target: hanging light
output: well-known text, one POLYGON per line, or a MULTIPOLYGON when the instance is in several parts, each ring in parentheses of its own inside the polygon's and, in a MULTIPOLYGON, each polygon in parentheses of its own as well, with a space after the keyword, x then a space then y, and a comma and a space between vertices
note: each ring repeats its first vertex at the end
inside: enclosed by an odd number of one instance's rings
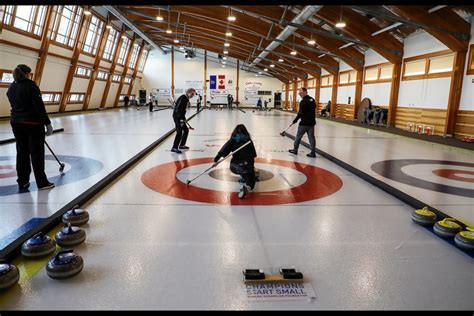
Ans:
POLYGON ((178 39, 174 39, 174 43, 179 43, 179 40, 178 39))
POLYGON ((166 32, 166 33, 171 34, 172 34, 172 30, 171 29, 167 29, 166 32))
POLYGON ((273 64, 271 64, 270 67, 272 67, 272 68, 276 66, 273 64))
POLYGON ((222 59, 224 60, 227 60, 227 57, 225 56, 224 55, 222 59))
POLYGON ((185 50, 184 46, 181 46, 179 49, 183 51, 185 50))
POLYGON ((232 22, 236 21, 236 17, 232 15, 232 10, 230 6, 229 9, 229 15, 227 19, 228 19, 228 21, 232 22))
POLYGON ((222 61, 222 64, 226 64, 226 61, 222 61))
POLYGON ((230 43, 224 43, 225 48, 226 47, 229 47, 230 45, 230 43))
POLYGON ((228 54, 228 51, 226 50, 223 51, 224 54, 228 54))
POLYGON ((164 20, 160 13, 160 8, 157 17, 156 15, 156 20, 159 21, 163 21, 164 20))
POLYGON ((291 55, 297 55, 297 52, 293 50, 293 51, 290 52, 291 55))
POLYGON ((341 6, 340 15, 340 19, 338 23, 337 23, 334 25, 338 28, 343 28, 347 25, 346 24, 342 19, 342 4, 341 6))
POLYGON ((262 71, 257 72, 260 74, 262 74, 262 71))
POLYGON ((315 45, 316 42, 315 41, 311 39, 311 41, 310 39, 307 43, 310 45, 315 45))
POLYGON ((227 66, 223 65, 220 67, 224 68, 227 66))
POLYGON ((279 58, 278 60, 279 62, 283 62, 285 61, 281 58, 279 58))
POLYGON ((225 34, 226 36, 231 37, 232 35, 232 33, 230 32, 226 32, 225 34))
POLYGON ((268 71, 268 68, 265 68, 264 71, 268 71))
POLYGON ((167 34, 172 34, 172 31, 170 27, 170 11, 168 11, 168 27, 166 31, 167 34))
POLYGON ((292 55, 296 55, 297 53, 294 48, 295 44, 294 33, 293 36, 293 50, 289 53, 292 55))

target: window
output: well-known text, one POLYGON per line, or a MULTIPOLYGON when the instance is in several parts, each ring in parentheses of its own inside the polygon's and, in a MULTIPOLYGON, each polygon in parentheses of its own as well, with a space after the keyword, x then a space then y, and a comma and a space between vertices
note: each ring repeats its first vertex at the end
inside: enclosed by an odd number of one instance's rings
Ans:
POLYGON ((59 104, 59 103, 61 96, 62 93, 60 92, 42 92, 42 99, 45 105, 55 105, 59 104))
POLYGON ((390 66, 381 67, 380 70, 380 74, 379 79, 383 80, 386 79, 391 79, 393 75, 393 65, 388 65, 390 66))
POLYGON ((112 82, 114 82, 119 83, 121 78, 121 76, 116 74, 114 74, 112 78, 112 82))
POLYGON ((474 44, 471 44, 469 53, 467 71, 467 75, 473 75, 474 73, 474 44))
POLYGON ((143 50, 139 63, 138 67, 138 71, 141 72, 145 69, 144 68, 147 58, 149 51, 147 50, 143 50))
POLYGON ((82 103, 84 101, 85 93, 71 93, 69 97, 69 102, 67 103, 82 103))
POLYGON ((451 72, 453 68, 454 56, 455 55, 450 55, 446 56, 436 57, 430 59, 429 62, 429 68, 428 72, 429 74, 436 73, 451 72))
POLYGON ((135 100, 136 99, 136 95, 135 94, 131 94, 129 98, 131 100, 135 100))
POLYGON ((134 69, 136 65, 136 63, 140 49, 140 46, 138 44, 134 44, 134 45, 131 57, 129 63, 129 68, 134 69))
POLYGON ((332 86, 333 82, 333 76, 331 75, 326 75, 321 77, 321 87, 325 87, 332 86))
POLYGON ((404 76, 425 75, 426 61, 425 59, 422 60, 416 60, 411 62, 405 63, 405 69, 404 76))
POLYGON ((124 82, 126 84, 130 84, 132 79, 131 77, 125 77, 124 82))
POLYGON ((350 71, 349 76, 349 83, 356 83, 357 79, 357 71, 353 70, 354 71, 350 71))
POLYGON ((33 34, 37 36, 41 36, 43 29, 45 20, 46 12, 46 6, 40 5, 42 6, 28 6, 23 5, 19 6, 6 6, 3 21, 4 25, 6 25, 25 32, 33 34))
POLYGON ((356 83, 357 77, 357 71, 353 70, 347 70, 349 71, 344 71, 339 73, 339 84, 342 85, 352 85, 356 83))
POLYGON ((131 40, 127 37, 124 37, 122 43, 119 53, 118 61, 116 62, 120 65, 123 66, 125 62, 126 56, 130 47, 131 40))
POLYGON ((70 47, 74 46, 78 32, 79 25, 83 14, 83 9, 79 6, 67 5, 65 6, 60 6, 56 15, 54 23, 52 36, 52 40, 58 43, 63 44, 70 47))
POLYGON ((109 73, 103 71, 99 71, 97 75, 96 81, 97 80, 107 81, 108 77, 109 77, 109 73))
POLYGON ((98 18, 92 15, 89 25, 85 41, 84 42, 83 51, 90 54, 94 55, 96 54, 100 39, 101 38, 104 27, 104 22, 98 18))
POLYGON ((75 75, 77 77, 86 78, 90 78, 91 76, 91 69, 79 66, 76 68, 75 75))
POLYGON ((6 70, 0 69, 0 86, 7 86, 14 81, 12 71, 10 70, 6 70))
POLYGON ((349 72, 342 73, 342 71, 339 75, 339 84, 345 84, 349 83, 349 72))
POLYGON ((443 51, 417 56, 405 59, 403 66, 403 75, 402 80, 414 80, 444 77, 451 77, 453 69, 454 57, 450 50, 443 51))
POLYGON ((368 68, 370 69, 366 69, 365 74, 365 81, 373 81, 378 80, 379 68, 368 68))
POLYGON ((111 28, 108 33, 107 40, 105 45, 104 52, 102 58, 109 61, 112 61, 113 55, 114 55, 117 48, 119 36, 119 32, 113 28, 111 28))

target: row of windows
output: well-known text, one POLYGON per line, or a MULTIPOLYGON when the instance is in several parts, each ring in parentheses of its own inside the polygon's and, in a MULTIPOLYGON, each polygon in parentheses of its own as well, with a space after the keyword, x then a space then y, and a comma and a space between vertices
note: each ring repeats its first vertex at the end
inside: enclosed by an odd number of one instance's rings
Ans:
MULTIPOLYGON (((40 37, 44 29, 47 6, 43 5, 17 6, 10 5, 3 6, 5 11, 2 23, 6 26, 14 29, 17 31, 28 33, 40 37)), ((84 11, 81 6, 71 5, 55 6, 53 11, 54 21, 51 37, 51 41, 73 48, 80 32, 79 27, 84 16, 84 11)), ((87 27, 87 31, 84 42, 82 43, 82 51, 92 55, 96 55, 98 50, 101 37, 104 35, 105 27, 105 22, 93 14, 87 27)), ((101 57, 105 60, 112 61, 117 49, 120 33, 112 27, 108 31, 105 47, 101 57)), ((132 42, 127 36, 123 36, 124 39, 120 48, 118 62, 123 67, 132 42)), ((136 67, 140 46, 136 45, 133 49, 129 65, 132 70, 136 67)), ((148 51, 143 51, 139 64, 139 70, 143 71, 148 51)))

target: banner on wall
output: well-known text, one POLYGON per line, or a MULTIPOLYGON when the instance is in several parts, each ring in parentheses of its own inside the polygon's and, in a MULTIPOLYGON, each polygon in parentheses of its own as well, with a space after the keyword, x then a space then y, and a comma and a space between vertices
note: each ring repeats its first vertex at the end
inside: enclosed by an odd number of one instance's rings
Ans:
POLYGON ((260 90, 261 86, 262 88, 263 83, 259 81, 251 80, 253 81, 247 80, 249 81, 245 81, 244 85, 244 89, 247 90, 260 90))
POLYGON ((171 94, 171 89, 167 88, 160 88, 156 89, 156 94, 159 96, 170 96, 171 94))
POLYGON ((197 90, 198 88, 202 88, 203 86, 203 81, 197 80, 194 81, 188 80, 186 81, 185 82, 185 88, 187 89, 189 88, 193 88, 197 90))
POLYGON ((219 75, 210 75, 210 78, 209 83, 210 81, 209 88, 211 90, 232 90, 234 86, 234 80, 232 75, 228 75, 223 74, 219 75))

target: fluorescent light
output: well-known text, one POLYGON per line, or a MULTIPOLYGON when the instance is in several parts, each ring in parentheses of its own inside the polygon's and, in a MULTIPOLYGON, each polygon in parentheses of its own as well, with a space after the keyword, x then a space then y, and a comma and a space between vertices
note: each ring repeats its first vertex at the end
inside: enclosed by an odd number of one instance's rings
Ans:
POLYGON ((270 67, 272 67, 272 68, 276 66, 273 64, 271 64, 270 67))
POLYGON ((353 45, 355 44, 351 42, 349 43, 348 43, 339 47, 339 49, 342 49, 353 45))
POLYGON ((253 75, 256 77, 258 77, 258 74, 253 75))
POLYGON ((224 64, 226 64, 226 61, 221 62, 224 64))
POLYGON ((228 51, 226 50, 223 51, 224 54, 228 54, 228 51))
POLYGON ((163 17, 161 16, 156 16, 156 20, 159 21, 163 21, 163 17))
POLYGON ((225 48, 226 47, 229 47, 231 45, 228 43, 224 43, 225 48))
POLYGON ((322 57, 326 56, 326 54, 322 54, 318 56, 318 58, 322 58, 322 57))
POLYGON ((307 42, 309 43, 307 44, 311 45, 315 45, 316 42, 313 40, 311 40, 307 42))
POLYGON ((171 34, 172 34, 172 30, 171 29, 167 29, 166 32, 166 33, 171 34))
POLYGON ((260 74, 262 74, 262 71, 257 72, 260 74))
POLYGON ((227 66, 223 65, 220 67, 224 68, 227 66))
POLYGON ((267 67, 266 69, 265 67, 264 71, 268 71, 267 67))
POLYGON ((224 60, 227 60, 227 57, 225 56, 224 55, 222 59, 224 60))
POLYGON ((227 20, 228 18, 228 21, 234 22, 232 21, 236 21, 236 17, 234 16, 228 16, 227 20))
POLYGON ((226 32, 225 35, 230 37, 231 35, 232 37, 232 33, 230 32, 226 32))
POLYGON ((335 24, 337 25, 334 25, 338 28, 344 28, 346 25, 346 23, 342 21, 339 22, 335 24))
POLYGON ((179 40, 178 39, 174 39, 174 43, 179 43, 179 40))
POLYGON ((179 49, 184 51, 185 49, 182 45, 179 49))
POLYGON ((277 61, 281 62, 285 61, 281 58, 277 61))
POLYGON ((297 55, 297 52, 295 51, 290 52, 291 55, 297 55))

